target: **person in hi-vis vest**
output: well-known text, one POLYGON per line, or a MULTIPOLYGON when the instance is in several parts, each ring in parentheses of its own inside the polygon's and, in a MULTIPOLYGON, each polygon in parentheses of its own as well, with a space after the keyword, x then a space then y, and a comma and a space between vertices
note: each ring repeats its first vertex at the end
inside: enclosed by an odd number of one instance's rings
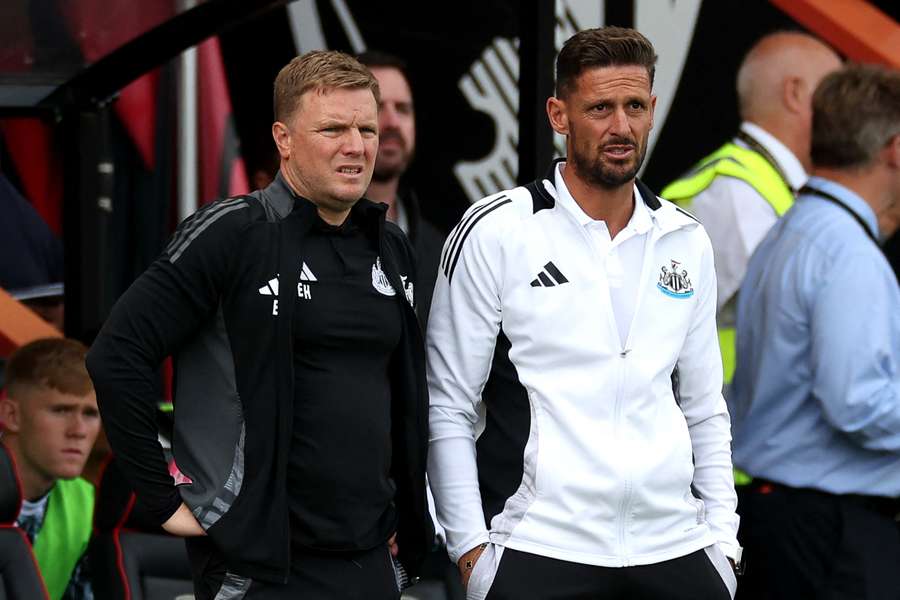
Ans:
POLYGON ((707 230, 713 246, 717 279, 717 319, 725 382, 730 383, 735 368, 735 348, 734 329, 736 296, 752 252, 777 219, 793 205, 795 192, 805 183, 810 163, 811 98, 817 84, 824 76, 840 67, 842 61, 835 52, 816 38, 799 32, 777 32, 761 38, 746 55, 737 74, 737 89, 741 126, 735 138, 698 162, 689 172, 663 189, 661 195, 693 213, 707 230))
POLYGON ((75 339, 47 338, 26 344, 13 353, 5 367, 6 393, 0 400, 0 421, 3 427, 2 440, 12 455, 22 487, 23 501, 16 522, 29 538, 50 600, 87 600, 93 597, 84 559, 91 533, 94 502, 94 487, 80 476, 100 429, 100 418, 93 386, 85 366, 86 347, 75 339))

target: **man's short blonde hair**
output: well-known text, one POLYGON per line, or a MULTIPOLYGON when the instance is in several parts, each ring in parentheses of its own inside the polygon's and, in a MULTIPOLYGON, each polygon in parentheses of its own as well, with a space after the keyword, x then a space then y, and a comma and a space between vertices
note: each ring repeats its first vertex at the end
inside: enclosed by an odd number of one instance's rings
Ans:
POLYGON ((274 85, 274 116, 276 121, 287 122, 296 110, 303 94, 310 90, 344 88, 366 88, 371 90, 375 98, 376 102, 380 101, 380 93, 377 81, 370 71, 352 56, 338 51, 312 51, 295 58, 278 72, 274 85))

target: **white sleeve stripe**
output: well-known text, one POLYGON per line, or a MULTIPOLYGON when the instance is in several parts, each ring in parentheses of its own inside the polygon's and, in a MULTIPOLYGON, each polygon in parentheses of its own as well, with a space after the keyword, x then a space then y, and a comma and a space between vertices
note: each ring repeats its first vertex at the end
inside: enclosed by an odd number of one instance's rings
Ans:
POLYGON ((478 217, 474 219, 468 227, 463 233, 459 240, 459 246, 455 251, 455 253, 448 269, 444 269, 448 279, 448 283, 452 282, 452 277, 462 251, 462 246, 466 238, 477 223, 479 221, 491 212, 504 205, 513 202, 508 198, 493 204, 489 209, 487 209, 480 213, 478 217))
POLYGON ((475 209, 460 221, 451 233, 445 246, 444 251, 444 255, 442 258, 442 266, 446 274, 449 265, 451 255, 456 252, 458 242, 461 248, 460 234, 472 220, 474 218, 481 213, 498 202, 506 198, 504 194, 489 202, 475 209))

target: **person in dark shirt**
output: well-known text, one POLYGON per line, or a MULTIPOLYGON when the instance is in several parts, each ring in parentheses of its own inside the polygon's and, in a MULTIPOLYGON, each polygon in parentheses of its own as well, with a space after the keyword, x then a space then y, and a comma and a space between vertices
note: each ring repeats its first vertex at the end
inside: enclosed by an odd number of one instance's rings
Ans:
MULTIPOLYGON (((441 253, 445 237, 435 226, 423 217, 416 192, 402 181, 415 155, 416 129, 415 106, 405 63, 399 58, 384 52, 371 50, 358 55, 360 62, 369 68, 378 81, 381 94, 378 107, 379 143, 372 180, 367 192, 368 199, 389 205, 387 218, 395 223, 409 236, 415 251, 419 277, 417 311, 423 332, 426 326, 441 253)), ((430 194, 426 201, 434 202, 430 194)))
POLYGON ((426 508, 424 467, 427 442, 427 410, 423 342, 414 311, 416 281, 412 247, 401 231, 385 219, 386 206, 361 199, 371 179, 378 143, 378 82, 357 60, 338 52, 316 51, 294 59, 276 77, 273 136, 281 158, 280 171, 269 186, 250 195, 213 203, 182 223, 162 257, 119 300, 87 358, 112 447, 145 508, 168 532, 186 537, 198 600, 218 598, 394 600, 417 573, 434 535, 426 508), (176 355, 174 452, 180 486, 175 487, 154 437, 152 372, 167 353, 176 355))

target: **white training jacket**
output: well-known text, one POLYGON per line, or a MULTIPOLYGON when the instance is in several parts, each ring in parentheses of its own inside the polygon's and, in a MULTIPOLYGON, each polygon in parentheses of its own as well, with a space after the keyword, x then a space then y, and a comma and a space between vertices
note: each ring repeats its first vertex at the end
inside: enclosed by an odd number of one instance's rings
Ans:
POLYGON ((468 210, 445 244, 427 333, 428 377, 431 398, 429 476, 441 525, 446 529, 449 555, 454 560, 483 541, 551 558, 607 567, 653 564, 717 544, 732 559, 738 554, 736 505, 730 449, 730 421, 722 394, 722 368, 715 325, 716 285, 710 241, 699 222, 637 182, 635 199, 646 203, 654 223, 646 242, 633 323, 623 347, 612 312, 602 257, 597 257, 586 231, 556 199, 554 165, 543 180, 484 198, 468 210))

